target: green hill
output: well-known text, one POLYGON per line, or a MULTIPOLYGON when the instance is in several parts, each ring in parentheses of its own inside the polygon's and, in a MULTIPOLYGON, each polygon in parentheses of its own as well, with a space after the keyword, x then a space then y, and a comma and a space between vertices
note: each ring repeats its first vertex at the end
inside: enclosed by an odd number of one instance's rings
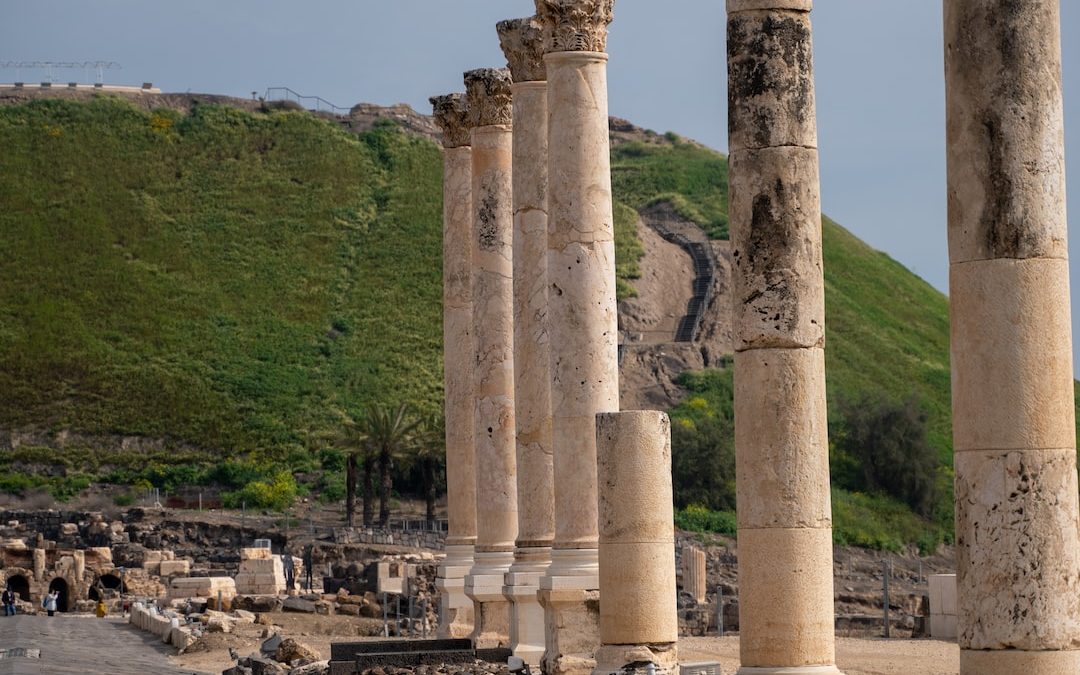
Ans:
MULTIPOLYGON (((200 480, 224 459, 318 471, 320 451, 338 434, 339 410, 356 411, 369 402, 409 401, 434 414, 441 406, 441 158, 437 146, 386 124, 357 136, 304 112, 249 113, 205 104, 186 116, 172 110, 142 111, 123 101, 101 98, 88 103, 43 100, 0 110, 0 422, 2 432, 15 432, 19 447, 0 456, 0 488, 17 489, 39 483, 58 488, 91 480, 200 480), (58 432, 69 432, 62 451, 58 432)), ((827 357, 830 399, 881 390, 895 399, 916 395, 929 416, 930 441, 940 453, 942 485, 951 484, 947 299, 897 263, 826 219, 827 357)), ((623 291, 636 272, 631 210, 665 198, 716 237, 727 236, 726 160, 722 155, 670 135, 666 143, 622 143, 612 150, 623 291)), ((888 498, 834 490, 837 518, 857 524, 878 518, 894 540, 913 541, 928 525, 888 498)), ((722 410, 726 384, 721 376, 695 394, 709 410, 722 410)), ((952 514, 943 495, 939 531, 949 530, 952 514)))

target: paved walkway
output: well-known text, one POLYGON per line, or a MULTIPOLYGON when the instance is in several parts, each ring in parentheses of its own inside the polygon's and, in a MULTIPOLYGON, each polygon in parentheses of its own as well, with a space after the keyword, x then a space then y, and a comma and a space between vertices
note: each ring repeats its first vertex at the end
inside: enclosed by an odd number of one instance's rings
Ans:
POLYGON ((40 659, 21 656, 0 656, 0 675, 58 674, 161 675, 191 675, 194 671, 181 669, 170 664, 166 657, 175 651, 161 643, 159 638, 135 629, 119 618, 98 619, 94 617, 58 616, 53 617, 20 615, 15 617, 0 617, 0 650, 21 649, 40 650, 40 659))

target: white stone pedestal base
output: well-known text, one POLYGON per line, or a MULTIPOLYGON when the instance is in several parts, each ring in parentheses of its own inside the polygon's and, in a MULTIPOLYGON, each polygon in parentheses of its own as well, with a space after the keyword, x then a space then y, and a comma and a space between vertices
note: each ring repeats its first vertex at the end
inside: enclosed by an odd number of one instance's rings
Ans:
POLYGON ((532 667, 539 667, 545 650, 545 616, 544 609, 537 596, 543 571, 525 572, 511 571, 505 575, 503 593, 512 602, 510 621, 510 646, 515 656, 521 658, 532 667))
POLYGON ((648 645, 603 645, 597 650, 595 658, 596 666, 592 675, 647 675, 649 663, 655 666, 655 675, 679 675, 679 669, 676 643, 648 645))
POLYGON ((472 545, 453 545, 446 548, 446 557, 439 567, 436 585, 440 592, 440 606, 439 613, 440 621, 438 632, 439 638, 468 638, 474 629, 473 602, 465 593, 465 578, 472 568, 474 552, 472 545))
POLYGON ((775 667, 741 667, 736 673, 736 675, 843 675, 842 672, 832 665, 824 666, 775 667))

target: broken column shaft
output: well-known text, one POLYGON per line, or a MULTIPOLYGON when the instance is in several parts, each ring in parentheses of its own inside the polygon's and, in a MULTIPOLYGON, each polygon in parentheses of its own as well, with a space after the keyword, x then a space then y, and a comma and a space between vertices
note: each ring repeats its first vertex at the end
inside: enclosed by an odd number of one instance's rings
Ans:
POLYGON ((678 672, 677 648, 678 628, 671 464, 670 421, 665 413, 653 411, 629 411, 596 415, 599 487, 599 560, 601 601, 600 614, 601 645, 597 651, 595 675, 606 675, 650 672, 662 675, 678 672))
POLYGON ((731 237, 736 268, 734 306, 736 325, 735 396, 741 674, 798 673, 835 673, 831 520, 824 364, 824 299, 817 144, 809 0, 728 0, 728 38, 731 237))
POLYGON ((475 219, 471 253, 473 265, 473 324, 476 343, 475 382, 475 411, 477 534, 474 566, 466 581, 466 592, 474 601, 474 642, 480 647, 509 646, 510 603, 502 593, 504 576, 512 564, 517 528, 517 501, 514 392, 513 313, 512 110, 509 72, 504 69, 480 69, 465 73, 472 151, 472 199, 475 219))
POLYGON ((471 132, 466 120, 467 110, 463 93, 431 98, 435 120, 443 131, 444 163, 443 190, 444 393, 448 527, 445 558, 439 568, 437 584, 440 590, 441 637, 466 638, 473 630, 473 602, 464 593, 465 578, 473 565, 476 536, 476 494, 474 428, 474 395, 473 368, 476 355, 473 329, 472 276, 471 250, 473 237, 471 132))
POLYGON ((1054 675, 1080 672, 1080 560, 1067 240, 1059 0, 946 0, 945 6, 948 190, 959 645, 963 675, 1054 675))

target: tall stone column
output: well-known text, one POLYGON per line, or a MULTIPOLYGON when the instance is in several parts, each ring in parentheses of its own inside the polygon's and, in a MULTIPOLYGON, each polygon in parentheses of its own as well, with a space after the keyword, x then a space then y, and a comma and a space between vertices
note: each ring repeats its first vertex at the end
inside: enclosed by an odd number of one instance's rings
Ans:
POLYGON ((504 69, 480 69, 465 73, 472 147, 472 189, 474 228, 471 253, 473 262, 473 321, 477 352, 474 374, 476 391, 475 408, 477 535, 474 566, 466 581, 466 592, 474 601, 474 631, 472 636, 478 647, 509 647, 510 603, 502 592, 504 577, 514 560, 514 545, 517 533, 516 436, 514 398, 513 309, 512 114, 510 72, 504 69))
POLYGON ((646 673, 650 663, 657 675, 678 673, 677 648, 678 628, 670 430, 670 421, 665 413, 654 411, 632 411, 597 415, 598 474, 603 477, 599 492, 599 571, 602 599, 600 621, 601 646, 596 653, 596 675, 646 673))
POLYGON ((510 649, 532 666, 539 666, 545 648, 544 611, 537 598, 539 582, 550 564, 554 525, 554 496, 552 454, 550 347, 547 322, 547 168, 547 87, 540 24, 534 17, 500 22, 497 31, 513 77, 513 188, 514 346, 517 443, 518 529, 514 563, 505 579, 504 593, 511 600, 510 649))
POLYGON ((736 268, 734 306, 736 326, 735 395, 741 673, 835 673, 831 518, 824 364, 824 298, 818 163, 810 15, 811 0, 728 0, 729 116, 731 235, 736 268))
POLYGON ((1080 561, 1067 241, 1059 0, 949 0, 944 3, 946 64, 948 191, 959 641, 963 675, 1080 673, 1080 561))
POLYGON ((599 643, 599 605, 597 495, 595 414, 619 410, 614 240, 611 194, 606 67, 607 28, 612 19, 614 0, 536 0, 537 15, 543 27, 548 81, 549 218, 548 239, 548 311, 552 376, 552 428, 555 488, 555 535, 551 565, 541 582, 540 599, 545 608, 546 644, 542 667, 545 673, 588 673, 595 667, 594 652, 599 643))
POLYGON ((473 238, 472 177, 472 155, 466 103, 463 93, 431 98, 435 120, 443 131, 444 161, 443 291, 444 307, 444 373, 447 493, 448 497, 448 533, 445 559, 439 567, 437 585, 440 590, 440 636, 457 638, 466 637, 473 631, 473 602, 464 594, 465 578, 473 564, 476 535, 476 488, 473 367, 476 357, 473 329, 472 276, 471 250, 473 238))

